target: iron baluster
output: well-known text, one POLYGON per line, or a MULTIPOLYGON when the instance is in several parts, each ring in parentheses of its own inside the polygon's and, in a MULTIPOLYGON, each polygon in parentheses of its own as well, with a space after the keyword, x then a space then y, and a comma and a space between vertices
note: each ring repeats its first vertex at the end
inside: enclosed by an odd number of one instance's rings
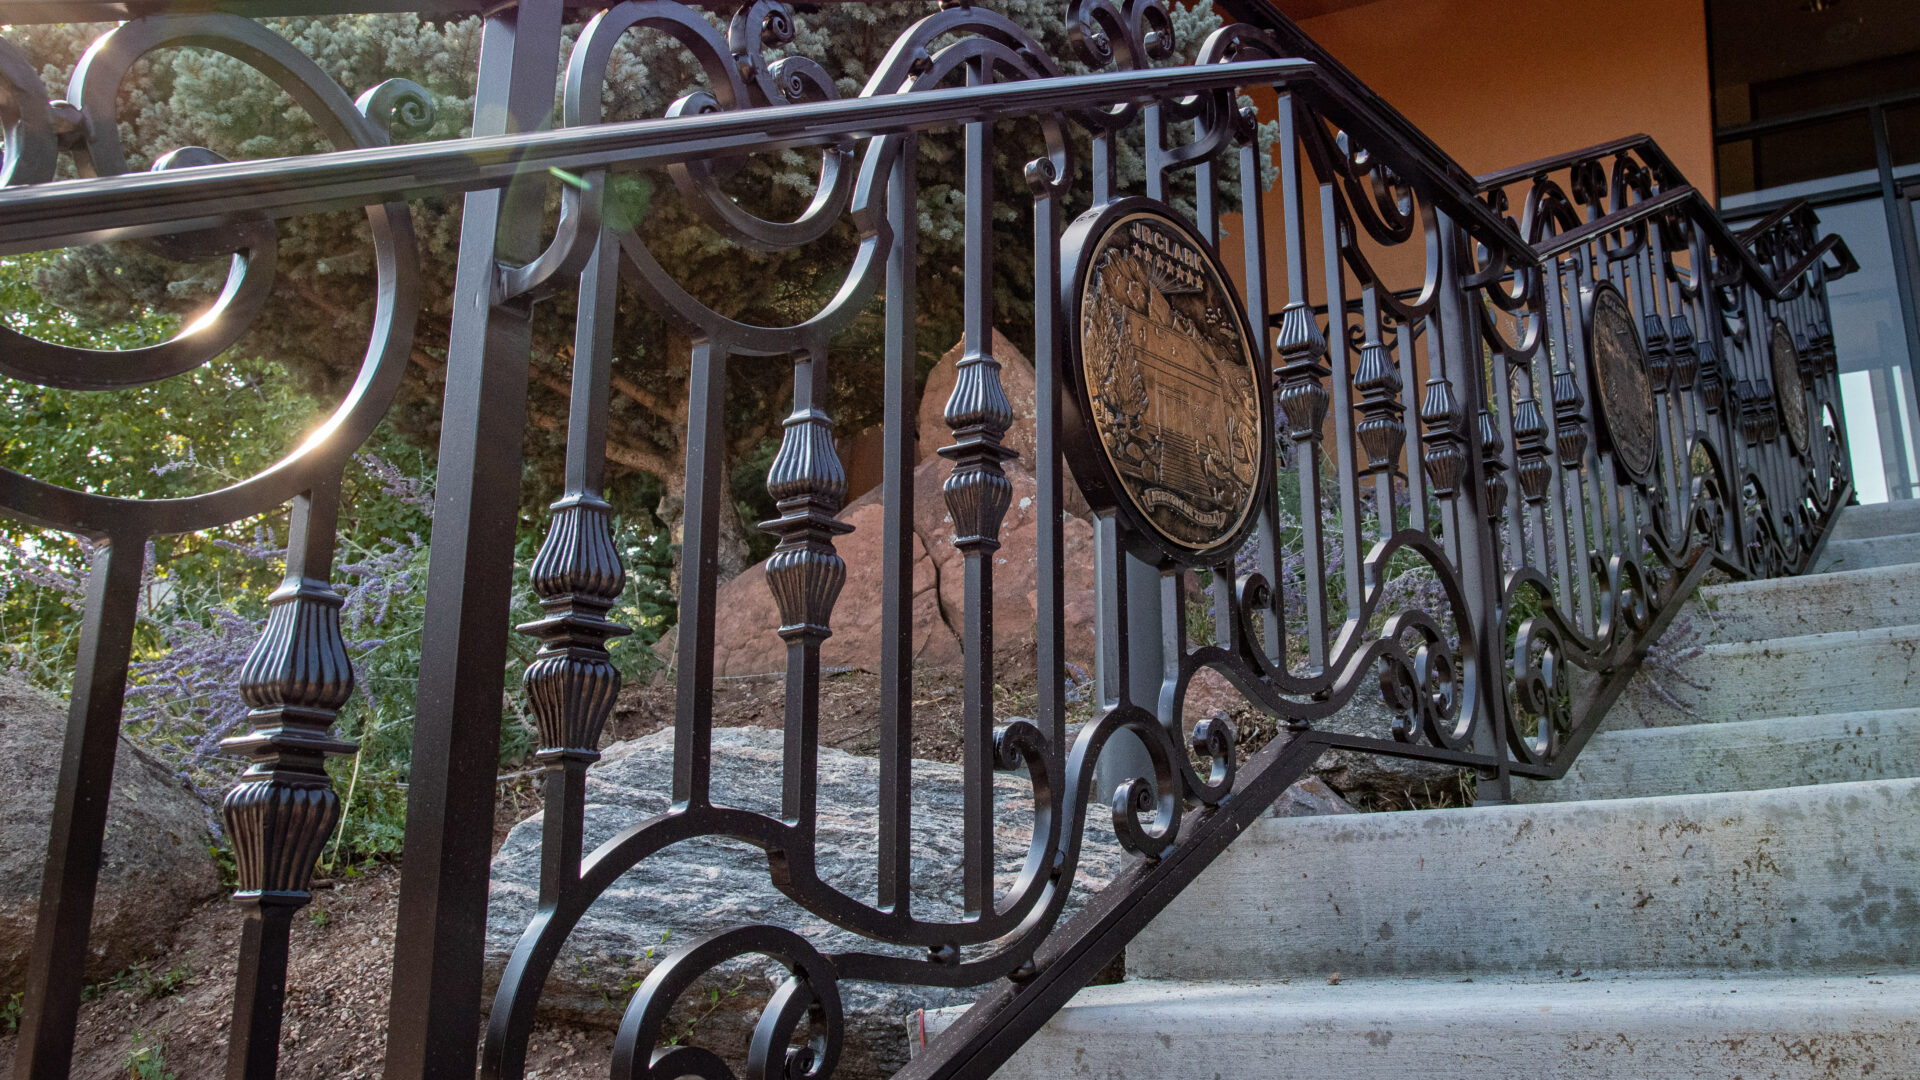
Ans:
MULTIPOLYGON (((887 257, 884 427, 886 443, 882 484, 885 497, 883 549, 892 569, 883 582, 882 607, 878 852, 878 907, 905 915, 911 914, 911 773, 913 718, 913 640, 915 468, 918 439, 918 413, 914 397, 917 361, 918 135, 899 135, 899 151, 887 179, 887 214, 893 241, 887 257)), ((1045 369, 1037 352, 1036 370, 1045 369)))
POLYGON ((15 1067, 22 1080, 62 1080, 69 1075, 84 981, 86 957, 122 711, 144 565, 144 538, 132 536, 107 539, 93 551, 60 772, 40 890, 15 1067))
POLYGON ((269 1080, 276 1075, 287 974, 290 922, 294 913, 312 900, 310 877, 342 810, 325 768, 325 757, 355 752, 355 746, 332 737, 331 723, 352 692, 354 677, 340 625, 341 596, 329 582, 341 492, 338 479, 295 500, 289 531, 286 581, 269 600, 268 623, 242 670, 240 687, 253 731, 224 745, 253 759, 240 781, 226 796, 223 811, 234 854, 237 883, 235 898, 244 913, 227 1071, 228 1080, 269 1080))
MULTIPOLYGON (((472 825, 492 818, 520 482, 519 465, 531 344, 531 299, 498 297, 501 258, 520 265, 537 256, 543 199, 539 186, 474 191, 465 201, 448 352, 447 381, 427 588, 429 618, 423 632, 400 899, 384 1075, 391 1080, 467 1080, 475 1071, 487 885, 491 852, 489 832, 472 825)), ((488 16, 482 35, 473 127, 477 134, 538 131, 551 116, 562 16, 559 0, 531 0, 488 16)))
MULTIPOLYGON (((956 442, 939 450, 954 466, 942 489, 954 529, 954 544, 964 557, 966 608, 963 631, 963 817, 964 821, 963 904, 970 916, 991 912, 993 904, 993 731, 994 717, 993 552, 999 548, 998 531, 1011 501, 1011 485, 1001 464, 1015 454, 1001 442, 1014 417, 1000 381, 1000 362, 992 353, 992 131, 987 123, 971 123, 965 128, 966 254, 963 327, 965 351, 956 368, 956 383, 943 414, 956 442)), ((991 77, 986 65, 976 61, 967 70, 968 85, 979 85, 991 77)))
POLYGON ((766 565, 766 578, 783 620, 778 632, 788 645, 782 815, 809 845, 816 820, 820 645, 831 633, 829 617, 845 580, 846 564, 835 550, 833 538, 852 528, 834 518, 844 502, 847 479, 832 442, 832 424, 818 404, 826 389, 825 351, 794 357, 794 412, 785 422, 781 447, 769 470, 767 488, 782 516, 761 526, 781 538, 766 565))
POLYGON ((607 617, 625 585, 625 572, 613 538, 611 508, 603 496, 606 432, 605 402, 609 388, 619 248, 604 235, 595 244, 579 282, 580 298, 569 409, 565 493, 552 506, 553 521, 530 570, 531 583, 544 611, 543 617, 519 628, 542 642, 540 650, 525 672, 524 685, 541 740, 534 756, 545 769, 545 822, 541 879, 542 905, 554 904, 577 880, 581 855, 587 767, 599 758, 599 739, 623 681, 607 649, 608 642, 631 631, 607 617))
POLYGON ((1035 723, 1046 742, 1048 771, 1051 776, 1064 775, 1066 747, 1066 613, 1064 537, 1065 477, 1059 442, 1062 419, 1060 373, 1065 335, 1074 331, 1062 323, 1057 284, 1061 278, 1061 195, 1069 180, 1045 157, 1030 161, 1024 174, 1034 203, 1035 393, 1035 473, 1037 505, 1042 509, 1036 524, 1037 705, 1035 723))

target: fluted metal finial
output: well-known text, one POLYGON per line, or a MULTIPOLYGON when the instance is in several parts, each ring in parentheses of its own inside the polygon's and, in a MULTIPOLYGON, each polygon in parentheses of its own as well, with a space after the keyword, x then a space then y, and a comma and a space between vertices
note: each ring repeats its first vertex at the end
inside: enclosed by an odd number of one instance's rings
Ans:
POLYGON ((1400 393, 1403 387, 1399 372, 1386 347, 1377 341, 1371 341, 1362 346, 1354 378, 1354 386, 1360 397, 1358 408, 1362 416, 1354 430, 1367 453, 1369 470, 1375 473, 1390 472, 1398 461, 1406 436, 1400 393))
POLYGON ((1682 391, 1692 390, 1696 384, 1701 368, 1701 357, 1699 347, 1686 316, 1683 312, 1672 316, 1669 349, 1673 362, 1673 376, 1675 385, 1682 391))
MULTIPOLYGON (((844 503, 847 480, 833 443, 831 419, 803 399, 784 423, 783 441, 769 472, 767 488, 783 516, 760 526, 781 538, 766 566, 766 580, 781 613, 780 635, 790 642, 802 638, 821 640, 831 635, 830 617, 846 575, 845 561, 835 551, 834 538, 852 529, 834 518, 844 503)), ((797 383, 809 377, 803 372, 795 378, 797 383)), ((812 361, 801 359, 796 366, 803 367, 812 361)))
POLYGON ((1464 437, 1464 417, 1447 378, 1436 376, 1428 380, 1420 414, 1425 430, 1423 464, 1436 495, 1443 498, 1455 495, 1466 464, 1464 437))
POLYGON ((613 542, 610 505, 595 493, 576 491, 552 504, 553 521, 529 574, 545 615, 518 628, 541 641, 541 647, 522 678, 541 740, 535 756, 544 763, 571 757, 588 763, 598 758, 598 739, 621 687, 621 676, 612 663, 607 642, 632 631, 606 617, 625 584, 624 570, 613 542))
POLYGON ((1483 407, 1479 412, 1478 429, 1481 446, 1481 465, 1483 476, 1485 504, 1483 509, 1489 520, 1496 519, 1503 513, 1509 488, 1505 475, 1506 465, 1500 454, 1504 448, 1501 435, 1490 410, 1483 407))
POLYGON ((1560 465, 1566 469, 1577 469, 1583 464, 1589 438, 1585 420, 1582 412, 1583 400, 1578 381, 1570 370, 1564 369, 1554 375, 1552 383, 1557 447, 1560 465))
POLYGON ((1664 393, 1669 389, 1674 365, 1672 350, 1665 323, 1657 314, 1649 313, 1643 319, 1643 335, 1647 370, 1652 388, 1655 393, 1664 393))
POLYGON ((1547 459, 1546 432, 1544 418, 1535 397, 1527 396, 1515 403, 1512 425, 1516 456, 1516 478, 1526 499, 1535 504, 1542 502, 1548 493, 1551 479, 1551 467, 1547 459))
POLYGON ((250 707, 251 733, 223 742, 226 749, 251 757, 251 763, 224 801, 223 812, 236 860, 237 896, 271 896, 296 906, 306 903, 313 868, 339 817, 340 805, 324 766, 326 756, 352 753, 357 747, 332 737, 330 725, 351 694, 354 680, 338 618, 343 598, 324 580, 292 576, 270 597, 267 626, 242 669, 240 695, 250 707))
POLYGON ((1296 443, 1319 438, 1331 397, 1325 382, 1331 372, 1326 362, 1328 347, 1311 308, 1300 301, 1283 308, 1276 346, 1282 364, 1275 370, 1280 382, 1278 403, 1288 422, 1290 436, 1296 443))
POLYGON ((995 550, 999 545, 998 532, 1011 501, 1011 486, 1002 464, 1018 454, 1000 442, 1012 422, 1012 411, 1000 378, 1001 363, 991 353, 990 343, 968 341, 966 354, 956 366, 956 384, 945 408, 944 418, 954 435, 955 443, 938 451, 955 464, 942 489, 953 523, 957 547, 964 553, 995 550))
POLYGON ((1727 386, 1720 357, 1711 338, 1702 338, 1698 343, 1700 358, 1700 370, 1698 382, 1703 403, 1709 412, 1719 412, 1724 405, 1727 386))

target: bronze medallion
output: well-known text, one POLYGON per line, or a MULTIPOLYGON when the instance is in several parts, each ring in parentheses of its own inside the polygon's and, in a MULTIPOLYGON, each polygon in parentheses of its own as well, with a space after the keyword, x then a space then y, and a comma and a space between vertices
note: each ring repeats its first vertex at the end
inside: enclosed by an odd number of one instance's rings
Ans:
POLYGON ((1589 320, 1589 357, 1601 433, 1617 464, 1633 480, 1644 483, 1651 478, 1657 459, 1657 423, 1651 377, 1646 353, 1626 300, 1612 284, 1600 283, 1591 292, 1589 320))
POLYGON ((1784 322, 1777 319, 1772 323, 1770 346, 1771 362, 1776 395, 1784 427, 1794 450, 1804 456, 1808 452, 1810 424, 1798 353, 1790 331, 1784 322))
POLYGON ((1236 293, 1212 250, 1192 229, 1157 202, 1132 198, 1094 210, 1078 222, 1068 241, 1078 243, 1071 301, 1077 325, 1073 351, 1076 419, 1067 449, 1082 444, 1073 464, 1092 502, 1115 506, 1162 541, 1154 545, 1161 556, 1192 564, 1235 549, 1244 538, 1271 467, 1272 424, 1266 389, 1236 293))

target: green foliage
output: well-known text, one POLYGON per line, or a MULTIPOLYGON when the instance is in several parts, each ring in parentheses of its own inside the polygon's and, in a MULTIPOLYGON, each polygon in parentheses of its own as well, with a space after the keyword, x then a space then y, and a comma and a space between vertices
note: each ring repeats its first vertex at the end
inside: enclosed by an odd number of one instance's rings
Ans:
POLYGON ((175 1080, 175 1074, 166 1067, 163 1036, 158 1032, 140 1032, 135 1035, 134 1045, 128 1055, 125 1067, 128 1080, 175 1080))
MULTIPOLYGON (((347 594, 341 617, 357 685, 335 728, 360 751, 329 763, 345 804, 342 824, 324 859, 325 872, 342 872, 365 860, 397 857, 402 843, 428 552, 433 474, 426 455, 386 424, 346 471, 334 581, 347 594)), ((0 394, 10 414, 0 463, 62 486, 146 499, 203 492, 256 472, 304 436, 323 406, 267 361, 228 358, 152 386, 109 394, 48 390, 0 378, 0 394)), ((219 741, 243 728, 247 711, 237 692, 241 667, 259 635, 269 594, 284 573, 285 511, 264 518, 152 542, 123 730, 195 786, 209 806, 209 826, 219 833, 213 811, 241 764, 220 754, 219 741)), ((81 540, 0 521, 0 669, 64 695, 71 682, 91 546, 81 540)), ((637 629, 630 643, 615 643, 617 662, 631 680, 651 671, 651 646, 672 623, 671 539, 642 511, 620 517, 615 536, 632 581, 614 615, 637 629)), ((0 259, 0 284, 14 327, 42 338, 91 347, 113 348, 141 342, 121 329, 103 329, 43 302, 35 286, 41 260, 0 259)), ((533 734, 518 680, 537 643, 517 634, 505 673, 511 714, 502 731, 501 760, 517 764, 533 749, 533 734)), ((516 623, 539 616, 526 575, 544 529, 543 515, 523 521, 514 589, 516 623)), ((125 323, 166 331, 167 318, 138 308, 125 323)), ((218 841, 213 855, 230 881, 232 854, 218 841)))
POLYGON ((92 1001, 111 993, 119 993, 142 1001, 170 997, 195 981, 195 973, 187 965, 176 965, 163 971, 154 969, 148 961, 140 961, 100 982, 86 985, 82 990, 82 1001, 92 1001))

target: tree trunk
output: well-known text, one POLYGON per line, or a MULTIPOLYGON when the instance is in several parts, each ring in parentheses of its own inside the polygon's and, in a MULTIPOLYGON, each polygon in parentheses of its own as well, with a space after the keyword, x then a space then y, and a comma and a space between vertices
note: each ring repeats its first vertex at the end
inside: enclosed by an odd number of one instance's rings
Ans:
MULTIPOLYGON (((717 555, 718 572, 717 584, 725 584, 747 568, 748 548, 745 527, 732 500, 722 491, 725 502, 719 509, 719 525, 717 555)), ((668 529, 676 552, 670 586, 677 595, 681 587, 681 570, 685 536, 685 472, 676 472, 665 478, 667 490, 660 500, 655 512, 657 517, 668 529)))

